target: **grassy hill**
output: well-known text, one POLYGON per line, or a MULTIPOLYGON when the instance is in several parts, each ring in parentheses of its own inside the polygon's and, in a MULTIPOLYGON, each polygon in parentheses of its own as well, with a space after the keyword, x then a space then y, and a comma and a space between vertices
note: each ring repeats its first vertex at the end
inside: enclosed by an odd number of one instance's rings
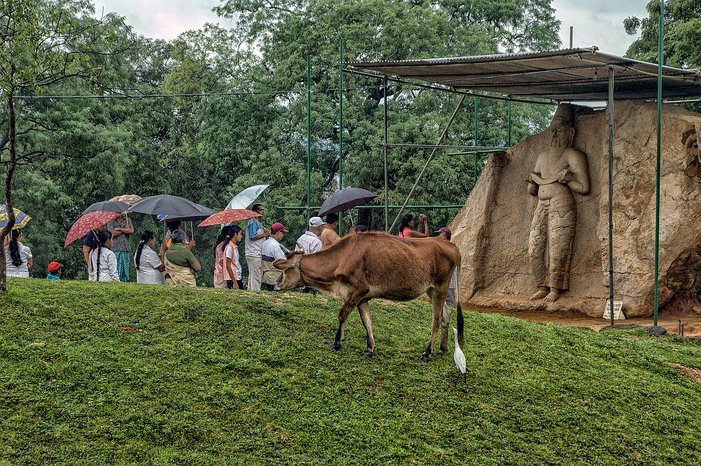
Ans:
POLYGON ((604 333, 525 322, 497 315, 466 313, 466 353, 470 373, 466 385, 456 373, 451 353, 425 364, 418 361, 429 334, 430 311, 427 303, 371 303, 378 352, 371 361, 359 357, 365 345, 364 330, 356 311, 349 320, 344 348, 339 352, 329 350, 336 328, 339 303, 320 296, 185 289, 27 279, 10 281, 10 292, 0 297, 0 464, 97 464, 118 463, 191 464, 378 464, 385 463, 447 464, 468 463, 698 463, 701 458, 701 384, 677 366, 701 368, 701 343, 665 337, 653 338, 640 331, 604 333))

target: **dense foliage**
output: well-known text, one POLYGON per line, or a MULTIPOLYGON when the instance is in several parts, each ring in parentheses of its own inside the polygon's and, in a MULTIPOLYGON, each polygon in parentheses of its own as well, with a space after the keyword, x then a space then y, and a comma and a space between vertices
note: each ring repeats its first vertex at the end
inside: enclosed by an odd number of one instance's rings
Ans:
MULTIPOLYGON (((122 194, 176 194, 219 209, 238 191, 253 184, 271 184, 263 200, 269 206, 264 225, 280 219, 291 227, 290 238, 302 233, 306 212, 280 208, 307 205, 307 56, 311 63, 311 182, 309 205, 316 206, 341 185, 369 188, 385 199, 382 154, 384 104, 389 105, 389 142, 435 143, 460 97, 395 83, 390 85, 386 96, 380 80, 344 75, 343 124, 340 128, 339 40, 345 40, 345 61, 418 58, 545 50, 558 47, 558 25, 549 0, 459 1, 356 0, 341 2, 326 0, 284 2, 248 0, 222 1, 217 9, 220 15, 238 18, 237 27, 227 30, 211 24, 169 42, 139 37, 114 14, 96 21, 88 0, 32 0, 26 9, 58 8, 66 18, 99 23, 101 28, 89 28, 59 49, 65 58, 80 52, 86 79, 68 79, 40 86, 24 86, 16 94, 18 142, 22 154, 13 184, 14 205, 33 216, 26 243, 35 251, 35 275, 40 276, 51 259, 65 263, 69 278, 82 274, 81 255, 74 245, 63 251, 62 242, 69 227, 88 204, 122 194)), ((462 204, 478 176, 482 157, 437 154, 409 204, 462 204)), ((507 103, 480 99, 478 133, 474 135, 473 101, 468 98, 447 135, 447 144, 507 145, 507 103)), ((390 204, 402 204, 429 153, 422 150, 390 150, 388 171, 390 204)), ((513 106, 513 143, 545 124, 549 108, 517 104, 513 106)), ((216 231, 195 229, 198 257, 210 257, 216 231)), ((353 219, 376 229, 384 228, 383 210, 359 210, 353 219)), ((429 210, 432 227, 450 222, 457 209, 429 210)), ((161 229, 152 219, 134 215, 137 232, 147 227, 161 229)), ((8 145, 0 146, 3 167, 7 166, 8 145)), ((7 126, 5 102, 0 109, 2 130, 7 126)), ((208 271, 202 274, 204 282, 212 280, 208 271)))

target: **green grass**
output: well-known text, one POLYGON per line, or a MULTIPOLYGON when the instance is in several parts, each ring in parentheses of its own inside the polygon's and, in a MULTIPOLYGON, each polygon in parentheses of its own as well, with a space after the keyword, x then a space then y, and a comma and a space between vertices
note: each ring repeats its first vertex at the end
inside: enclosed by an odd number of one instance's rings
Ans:
POLYGON ((0 297, 0 464, 301 464, 323 464, 594 463, 697 464, 701 459, 701 385, 669 363, 701 369, 701 343, 665 337, 653 338, 640 331, 605 333, 530 323, 497 315, 466 313, 466 355, 470 372, 466 386, 456 372, 451 353, 423 364, 418 360, 429 333, 430 311, 427 303, 371 303, 377 351, 371 361, 359 357, 365 346, 364 330, 356 311, 349 320, 344 347, 339 353, 328 349, 335 333, 339 303, 320 296, 183 289, 29 279, 9 281, 10 291, 0 297))

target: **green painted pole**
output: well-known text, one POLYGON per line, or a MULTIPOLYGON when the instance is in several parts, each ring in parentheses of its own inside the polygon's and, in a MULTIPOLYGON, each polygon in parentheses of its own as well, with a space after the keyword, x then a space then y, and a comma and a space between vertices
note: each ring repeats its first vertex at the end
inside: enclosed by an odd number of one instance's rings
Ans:
POLYGON ((387 97, 388 93, 388 78, 385 74, 383 83, 384 93, 384 142, 385 144, 383 148, 384 170, 384 192, 385 204, 384 208, 385 226, 385 231, 389 233, 389 206, 388 183, 388 150, 387 146, 388 142, 388 101, 387 97))
POLYGON ((656 328, 658 324, 659 288, 659 228, 660 224, 659 220, 660 210, 660 183, 661 161, 661 126, 662 104, 662 77, 663 55, 664 14, 664 0, 660 0, 660 6, 658 32, 658 82, 657 105, 657 148, 656 171, 656 204, 655 215, 655 254, 654 277, 654 309, 653 324, 656 328))
POLYGON ((307 100, 308 104, 307 133, 307 199, 306 208, 307 224, 310 217, 310 196, 311 174, 311 57, 309 54, 307 57, 307 100))
POLYGON ((507 146, 511 147, 512 143, 512 101, 508 101, 508 123, 507 142, 507 146))
POLYGON ((608 147, 609 151, 608 164, 608 243, 609 287, 610 319, 611 326, 615 325, 614 318, 614 292, 613 247, 613 180, 614 158, 614 96, 615 72, 613 67, 609 67, 608 100, 608 126, 609 142, 608 147))
MULTIPOLYGON (((339 89, 339 129, 338 127, 339 135, 339 189, 343 189, 343 71, 344 41, 341 37, 339 47, 340 54, 339 67, 339 80, 340 84, 339 89)), ((343 213, 339 213, 338 233, 341 237, 343 234, 343 213)))
POLYGON ((474 98, 474 130, 473 134, 474 144, 476 147, 478 144, 478 121, 479 103, 478 98, 476 95, 474 98))

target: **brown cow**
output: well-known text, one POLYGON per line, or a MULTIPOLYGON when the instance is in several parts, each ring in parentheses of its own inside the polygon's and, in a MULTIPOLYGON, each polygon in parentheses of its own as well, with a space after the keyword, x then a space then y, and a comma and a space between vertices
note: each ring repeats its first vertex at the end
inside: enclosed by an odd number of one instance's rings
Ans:
MULTIPOLYGON (((438 328, 442 326, 441 353, 447 352, 449 311, 443 317, 443 309, 453 270, 460 265, 460 252, 456 246, 443 238, 401 238, 382 233, 365 233, 345 237, 329 249, 309 255, 294 252, 284 260, 276 260, 273 265, 284 272, 278 283, 281 290, 285 291, 307 286, 318 290, 329 296, 342 300, 343 304, 339 314, 339 325, 332 348, 339 351, 344 334, 344 324, 351 311, 357 306, 367 334, 367 347, 363 355, 372 357, 375 347, 368 301, 373 298, 382 298, 398 301, 412 300, 427 292, 432 299, 433 311, 432 329, 428 345, 423 353, 422 360, 428 361, 432 353, 434 339, 438 328)), ((463 316, 457 292, 457 299, 459 339, 463 340, 463 316)))

